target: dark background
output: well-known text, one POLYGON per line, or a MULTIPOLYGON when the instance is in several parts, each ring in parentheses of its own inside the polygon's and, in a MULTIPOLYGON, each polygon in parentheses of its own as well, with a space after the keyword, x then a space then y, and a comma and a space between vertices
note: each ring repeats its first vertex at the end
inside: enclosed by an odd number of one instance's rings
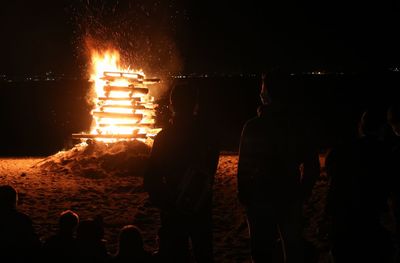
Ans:
POLYGON ((400 23, 399 1, 387 0, 371 2, 358 0, 312 1, 212 1, 88 0, 32 1, 16 0, 3 2, 0 9, 0 32, 2 36, 0 43, 0 87, 1 155, 48 155, 71 145, 70 133, 88 130, 91 119, 85 97, 89 89, 88 76, 90 61, 88 50, 112 47, 120 51, 125 64, 144 69, 147 75, 159 77, 165 82, 164 95, 173 81, 171 76, 184 75, 197 76, 207 74, 213 78, 190 78, 191 83, 201 88, 204 112, 219 131, 223 150, 236 150, 241 129, 246 120, 255 115, 259 101, 260 73, 279 69, 296 75, 288 75, 289 104, 310 129, 317 144, 323 147, 331 145, 344 137, 357 121, 362 110, 368 107, 377 107, 383 111, 398 98, 399 73, 387 70, 400 67, 400 39, 396 36, 400 23), (34 76, 45 76, 46 71, 58 77, 59 81, 26 81, 34 76), (332 72, 328 75, 313 75, 301 74, 313 71, 332 72))
POLYGON ((119 49, 131 65, 151 68, 156 75, 163 75, 162 71, 171 72, 256 72, 275 67, 283 67, 301 71, 318 70, 322 69, 339 71, 348 70, 380 69, 399 64, 400 56, 399 48, 400 40, 396 35, 400 24, 400 3, 394 0, 368 1, 355 0, 301 1, 288 0, 276 1, 195 1, 173 0, 167 1, 135 0, 64 0, 54 1, 44 0, 32 1, 16 0, 3 2, 0 11, 0 30, 2 37, 0 44, 0 73, 15 74, 27 74, 49 71, 74 75, 85 75, 88 61, 86 50, 87 38, 93 39, 97 46, 104 46, 106 42, 119 49))
MULTIPOLYGON (((90 108, 86 101, 86 96, 91 84, 87 81, 69 80, 71 81, 5 82, 0 82, 0 87, 2 94, 0 101, 0 117, 2 121, 0 156, 17 156, 48 155, 73 146, 71 134, 76 132, 87 131, 91 124, 90 108)), ((336 75, 303 75, 287 76, 288 81, 284 83, 290 88, 288 106, 296 113, 296 117, 307 127, 314 142, 321 149, 332 146, 341 140, 349 137, 354 130, 363 110, 368 109, 376 109, 380 111, 383 117, 388 106, 399 98, 400 73, 392 72, 376 73, 368 73, 360 74, 336 75)), ((237 151, 242 127, 245 122, 256 115, 256 110, 260 103, 259 96, 260 76, 244 77, 228 77, 192 78, 186 81, 200 88, 202 112, 212 127, 215 127, 215 135, 221 140, 221 151, 237 151)), ((160 113, 158 117, 158 123, 162 126, 168 118, 168 97, 160 97, 158 101, 160 105, 160 113)))

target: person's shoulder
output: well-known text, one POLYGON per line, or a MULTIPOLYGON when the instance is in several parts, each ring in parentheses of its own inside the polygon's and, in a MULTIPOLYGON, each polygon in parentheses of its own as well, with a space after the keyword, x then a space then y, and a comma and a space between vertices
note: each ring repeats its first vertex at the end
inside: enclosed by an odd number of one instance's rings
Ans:
POLYGON ((155 139, 165 136, 165 133, 168 132, 168 128, 164 128, 160 131, 159 131, 155 137, 155 139))
POLYGON ((13 217, 15 221, 13 222, 21 224, 32 225, 32 221, 31 217, 24 213, 17 210, 16 209, 13 213, 13 217))
POLYGON ((256 117, 253 117, 247 120, 244 124, 243 128, 246 129, 251 128, 255 126, 257 126, 262 122, 262 118, 258 116, 254 116, 256 117))
POLYGON ((12 211, 9 211, 5 213, 4 212, 2 216, 3 218, 4 219, 2 223, 5 223, 11 229, 17 230, 19 232, 30 232, 34 231, 33 228, 33 222, 31 218, 26 214, 22 212, 15 210, 12 211))
POLYGON ((262 120, 261 117, 260 117, 257 116, 250 119, 245 122, 242 128, 242 136, 250 135, 251 134, 255 133, 259 133, 261 127, 264 125, 262 120))
POLYGON ((361 141, 357 139, 347 139, 339 142, 338 142, 332 146, 330 148, 326 156, 326 162, 328 163, 332 163, 338 160, 344 160, 354 158, 352 157, 357 156, 360 151, 361 147, 360 148, 361 142, 361 141))
POLYGON ((342 142, 338 142, 329 148, 327 151, 325 158, 327 166, 328 166, 336 161, 339 157, 343 155, 343 153, 347 152, 347 151, 349 147, 346 143, 342 142))
POLYGON ((154 141, 158 141, 158 142, 166 140, 164 139, 169 136, 170 132, 170 127, 165 127, 167 128, 164 128, 159 132, 157 134, 154 138, 154 141))

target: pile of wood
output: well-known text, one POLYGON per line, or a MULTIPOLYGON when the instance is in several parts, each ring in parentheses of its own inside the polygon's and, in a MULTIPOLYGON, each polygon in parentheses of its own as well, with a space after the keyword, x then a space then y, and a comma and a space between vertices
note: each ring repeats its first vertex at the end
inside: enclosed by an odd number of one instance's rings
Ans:
POLYGON ((145 79, 143 74, 137 73, 114 72, 104 72, 101 78, 103 85, 103 90, 102 95, 96 98, 96 108, 91 112, 95 122, 95 126, 90 133, 77 133, 72 135, 72 139, 78 139, 82 140, 91 139, 114 139, 118 140, 123 139, 134 139, 151 137, 153 133, 147 131, 154 129, 155 105, 151 97, 148 95, 149 91, 146 85, 157 83, 161 80, 157 79, 145 79))

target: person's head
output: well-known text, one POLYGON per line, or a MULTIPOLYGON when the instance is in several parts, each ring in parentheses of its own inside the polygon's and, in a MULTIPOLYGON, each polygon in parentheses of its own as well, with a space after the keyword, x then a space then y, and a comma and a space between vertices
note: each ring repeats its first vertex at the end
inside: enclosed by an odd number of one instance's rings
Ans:
POLYGON ((359 123, 359 131, 360 135, 365 136, 378 136, 384 124, 384 115, 380 114, 383 113, 377 110, 376 110, 369 109, 371 110, 365 110, 362 114, 361 119, 359 123))
POLYGON ((198 105, 198 90, 195 88, 187 84, 176 84, 172 89, 170 95, 170 106, 172 111, 174 115, 194 115, 197 109, 198 105))
POLYGON ((387 118, 388 122, 396 136, 400 136, 400 105, 398 104, 396 105, 392 105, 388 110, 387 114, 387 118))
POLYGON ((287 74, 282 70, 276 70, 266 73, 261 73, 261 87, 260 94, 261 102, 265 105, 271 104, 272 102, 275 104, 280 102, 284 102, 287 96, 288 83, 286 82, 288 78, 288 74, 287 74))
POLYGON ((77 237, 79 240, 92 242, 94 241, 96 242, 102 240, 104 236, 104 231, 102 223, 95 219, 87 219, 89 220, 84 220, 80 221, 80 222, 77 229, 77 237))
POLYGON ((142 252, 144 250, 144 246, 142 236, 140 231, 136 226, 132 225, 125 225, 121 230, 119 236, 119 255, 123 255, 142 252))
POLYGON ((79 223, 79 218, 78 214, 70 210, 65 210, 60 214, 59 221, 59 226, 60 232, 72 234, 76 229, 79 223))
POLYGON ((16 208, 18 199, 18 195, 16 189, 9 185, 1 185, 0 188, 0 209, 14 209, 16 208))

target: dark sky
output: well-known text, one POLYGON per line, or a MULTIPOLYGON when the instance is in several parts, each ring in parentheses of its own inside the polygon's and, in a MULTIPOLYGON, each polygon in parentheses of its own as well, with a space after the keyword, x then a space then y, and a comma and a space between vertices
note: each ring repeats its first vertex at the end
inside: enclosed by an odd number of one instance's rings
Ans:
POLYGON ((84 71, 86 59, 85 54, 85 40, 89 36, 99 43, 107 42, 115 44, 126 56, 130 62, 149 67, 156 67, 173 72, 179 71, 192 72, 256 72, 273 67, 285 67, 297 70, 324 69, 349 69, 356 70, 362 67, 386 67, 400 64, 400 42, 397 35, 400 24, 399 4, 392 0, 384 0, 367 3, 371 1, 347 1, 343 0, 321 1, 314 0, 308 1, 185 1, 181 0, 169 1, 86 0, 66 1, 16 1, 3 2, 0 10, 1 46, 1 54, 0 73, 22 74, 52 70, 71 74, 84 71))

